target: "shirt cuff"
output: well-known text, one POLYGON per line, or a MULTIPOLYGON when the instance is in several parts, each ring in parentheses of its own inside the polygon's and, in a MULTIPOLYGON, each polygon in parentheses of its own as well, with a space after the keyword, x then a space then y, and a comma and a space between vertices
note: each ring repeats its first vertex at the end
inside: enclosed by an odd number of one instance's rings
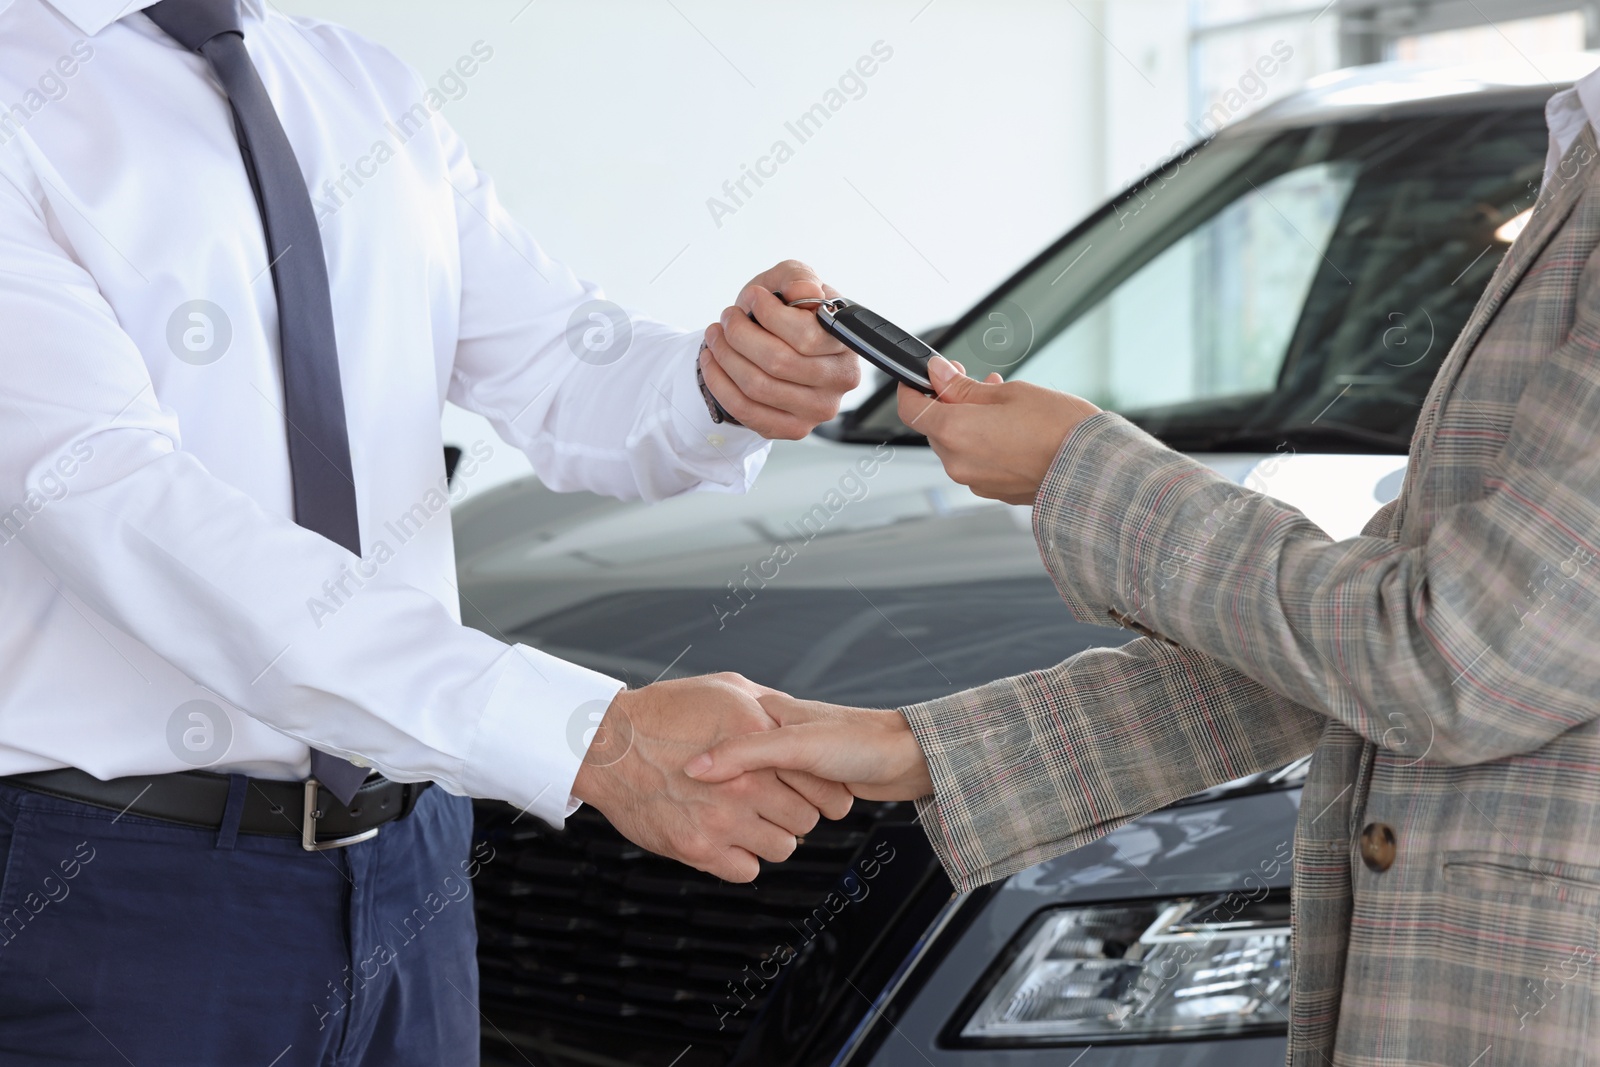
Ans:
POLYGON ((740 493, 748 490, 764 465, 771 443, 747 427, 714 422, 704 396, 700 392, 696 371, 701 335, 691 335, 680 369, 672 374, 670 388, 673 411, 672 434, 679 455, 712 474, 701 483, 704 490, 740 493))
POLYGON ((481 717, 461 775, 461 784, 471 796, 501 799, 559 828, 580 803, 571 796, 571 787, 600 721, 624 683, 524 645, 513 645, 502 655, 500 674, 481 717))

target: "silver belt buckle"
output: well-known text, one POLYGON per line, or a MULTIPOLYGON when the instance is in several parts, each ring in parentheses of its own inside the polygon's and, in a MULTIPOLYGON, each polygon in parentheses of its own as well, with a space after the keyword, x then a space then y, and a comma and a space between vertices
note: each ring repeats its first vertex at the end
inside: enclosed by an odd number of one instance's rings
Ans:
POLYGON ((310 852, 320 852, 344 847, 375 838, 382 827, 376 827, 350 836, 318 842, 317 837, 317 823, 323 813, 318 804, 318 791, 321 784, 314 778, 308 778, 304 783, 304 795, 301 845, 304 850, 310 852))

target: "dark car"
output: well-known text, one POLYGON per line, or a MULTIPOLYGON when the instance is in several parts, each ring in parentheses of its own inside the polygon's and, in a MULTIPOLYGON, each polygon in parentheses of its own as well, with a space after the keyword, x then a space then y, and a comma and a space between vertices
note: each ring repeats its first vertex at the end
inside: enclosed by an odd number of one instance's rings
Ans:
MULTIPOLYGON (((493 853, 476 880, 486 1059, 489 1063, 674 1067, 906 1064, 1000 1067, 1282 1063, 1290 979, 1289 869, 1303 763, 1237 781, 1130 823, 1097 842, 971 894, 954 894, 908 804, 859 803, 846 820, 819 825, 788 863, 767 866, 753 885, 729 885, 634 847, 586 808, 559 833, 500 804, 479 804, 479 833, 493 853)), ((1542 105, 1555 88, 1478 72, 1376 67, 1333 76, 1174 159, 1101 208, 942 333, 936 345, 980 377, 990 369, 1086 395, 1232 478, 1294 503, 1336 537, 1353 536, 1373 510, 1396 495, 1418 406, 1445 353, 1535 200, 1547 148, 1542 105)), ((1073 622, 1044 572, 1029 531, 1029 510, 983 501, 950 482, 923 442, 899 421, 889 386, 806 441, 779 444, 749 495, 692 494, 650 506, 546 490, 530 478, 470 500, 455 516, 463 610, 471 624, 641 685, 663 677, 729 669, 807 698, 889 708, 1053 664, 1085 648, 1123 643, 1130 634, 1073 622)), ((1569 82, 1594 64, 1579 55, 1559 72, 1569 82)))

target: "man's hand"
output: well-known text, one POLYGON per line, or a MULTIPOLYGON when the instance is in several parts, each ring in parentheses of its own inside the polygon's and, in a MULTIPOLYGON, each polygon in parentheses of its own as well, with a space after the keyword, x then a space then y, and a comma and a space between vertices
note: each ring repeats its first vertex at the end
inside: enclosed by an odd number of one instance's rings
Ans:
POLYGON ((700 363, 706 384, 723 408, 743 425, 770 439, 801 439, 820 423, 836 417, 843 396, 861 382, 858 357, 821 329, 813 307, 791 308, 772 294, 780 291, 787 300, 839 296, 806 265, 789 260, 755 277, 742 291, 736 304, 724 310, 720 322, 707 328, 700 363))
POLYGON ((854 796, 869 800, 914 800, 934 792, 927 762, 905 718, 898 711, 860 709, 807 701, 770 691, 759 698, 762 706, 783 728, 727 739, 689 762, 684 772, 701 782, 737 782, 741 776, 762 768, 778 768, 844 783, 854 796))
POLYGON ((1016 504, 1032 504, 1042 481, 1066 438, 1082 421, 1100 410, 1086 400, 1028 383, 1003 383, 998 373, 981 383, 965 376, 959 365, 937 356, 930 361, 929 374, 938 398, 932 399, 902 384, 898 396, 899 414, 908 427, 925 434, 952 479, 971 488, 979 496, 1016 504))
POLYGON ((796 849, 796 837, 812 830, 821 814, 841 819, 850 809, 852 797, 843 786, 796 771, 762 770, 709 783, 693 781, 681 769, 692 756, 721 741, 753 731, 769 730, 777 725, 757 700, 774 692, 732 673, 663 682, 618 694, 602 720, 573 785, 573 795, 601 811, 622 834, 643 847, 734 882, 751 882, 759 873, 758 857, 776 862, 787 858, 796 849))

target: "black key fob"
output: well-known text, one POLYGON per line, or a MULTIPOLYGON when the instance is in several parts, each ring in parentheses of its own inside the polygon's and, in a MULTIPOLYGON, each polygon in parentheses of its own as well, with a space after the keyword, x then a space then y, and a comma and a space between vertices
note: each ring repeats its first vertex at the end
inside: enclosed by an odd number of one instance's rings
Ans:
POLYGON ((937 395, 929 379, 928 362, 937 352, 924 342, 868 309, 844 297, 817 302, 817 315, 823 329, 869 362, 897 380, 929 396, 937 395))

